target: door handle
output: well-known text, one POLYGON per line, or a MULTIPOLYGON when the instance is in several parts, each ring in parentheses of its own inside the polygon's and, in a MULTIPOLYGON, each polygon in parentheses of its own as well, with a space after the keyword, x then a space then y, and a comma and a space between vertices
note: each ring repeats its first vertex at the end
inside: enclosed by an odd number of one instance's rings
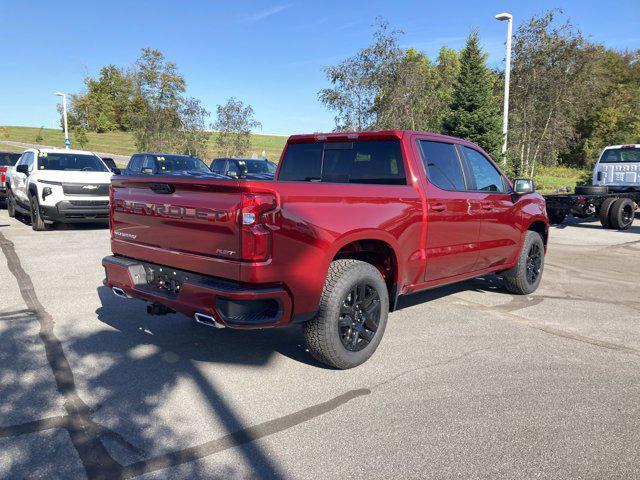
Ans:
POLYGON ((431 210, 438 212, 441 212, 445 210, 446 208, 446 206, 444 204, 440 203, 434 203, 430 205, 431 210))
POLYGON ((493 207, 491 203, 486 202, 482 202, 480 205, 481 209, 484 210, 488 211, 492 210, 493 207))

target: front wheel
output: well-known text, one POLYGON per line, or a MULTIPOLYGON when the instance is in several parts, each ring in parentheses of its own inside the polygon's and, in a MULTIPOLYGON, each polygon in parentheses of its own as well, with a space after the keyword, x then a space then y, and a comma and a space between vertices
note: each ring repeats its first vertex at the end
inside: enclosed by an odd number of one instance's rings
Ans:
POLYGON ((40 213, 39 204, 36 196, 32 195, 30 198, 30 203, 31 221, 32 229, 36 231, 43 231, 47 229, 47 225, 43 219, 40 213))
POLYGON ((15 206, 15 200, 11 192, 12 191, 8 191, 6 201, 8 216, 12 218, 15 218, 16 213, 15 206))
POLYGON ((339 369, 348 369, 358 366, 370 358, 377 348, 383 336, 387 321, 389 308, 389 301, 387 287, 379 271, 372 264, 352 259, 341 259, 331 263, 325 283, 318 312, 315 318, 305 324, 304 333, 308 349, 312 356, 321 362, 339 369))
POLYGON ((509 292, 521 295, 526 295, 534 292, 538 287, 542 276, 544 265, 544 244, 542 238, 539 233, 529 230, 526 234, 524 243, 516 264, 513 268, 503 273, 503 279, 506 288, 509 292))

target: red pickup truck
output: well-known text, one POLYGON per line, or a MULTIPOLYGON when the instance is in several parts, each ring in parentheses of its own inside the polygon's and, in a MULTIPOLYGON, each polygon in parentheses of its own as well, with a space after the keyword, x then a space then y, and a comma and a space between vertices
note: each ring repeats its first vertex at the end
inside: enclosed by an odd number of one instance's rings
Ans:
POLYGON ((114 256, 105 257, 106 283, 116 295, 147 300, 149 313, 180 312, 210 326, 246 329, 276 327, 302 321, 310 353, 319 360, 337 368, 351 368, 367 360, 377 348, 385 329, 388 313, 396 308, 400 296, 490 273, 501 275, 509 292, 528 295, 539 286, 549 230, 543 197, 533 192, 533 182, 521 178, 512 184, 483 150, 466 140, 412 131, 380 131, 376 132, 299 135, 289 137, 274 180, 242 180, 199 174, 113 177, 111 191, 111 245, 114 256))

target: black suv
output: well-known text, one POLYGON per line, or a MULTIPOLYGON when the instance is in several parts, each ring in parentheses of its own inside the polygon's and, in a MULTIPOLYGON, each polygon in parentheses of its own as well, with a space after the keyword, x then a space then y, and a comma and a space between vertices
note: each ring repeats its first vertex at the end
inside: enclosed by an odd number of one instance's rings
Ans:
POLYGON ((125 175, 144 175, 167 174, 181 173, 186 172, 200 174, 211 174, 210 170, 205 163, 196 157, 185 155, 154 153, 137 153, 131 157, 124 172, 125 175))
POLYGON ((212 172, 234 178, 238 178, 262 180, 270 180, 274 179, 277 165, 267 160, 239 158, 217 158, 212 161, 211 166, 212 172))

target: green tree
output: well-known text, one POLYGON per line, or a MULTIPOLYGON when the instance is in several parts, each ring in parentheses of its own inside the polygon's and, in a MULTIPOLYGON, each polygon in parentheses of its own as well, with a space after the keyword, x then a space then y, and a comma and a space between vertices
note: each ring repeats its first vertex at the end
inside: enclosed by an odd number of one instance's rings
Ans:
POLYGON ((240 157, 245 155, 250 146, 250 141, 251 129, 260 128, 262 124, 254 119, 254 111, 250 105, 245 105, 242 101, 232 97, 228 99, 224 105, 217 105, 216 120, 210 127, 218 132, 215 137, 216 145, 222 155, 229 157, 240 157))
POLYGON ((567 151, 562 152, 560 158, 564 163, 591 168, 603 148, 608 145, 619 144, 640 143, 640 50, 629 52, 618 52, 598 46, 593 49, 595 54, 593 60, 595 64, 593 76, 598 94, 594 99, 591 108, 582 110, 577 123, 574 145, 567 151))
POLYGON ((510 106, 510 125, 508 141, 509 155, 516 173, 520 175, 533 176, 537 162, 553 166, 563 153, 573 148, 576 141, 576 126, 584 113, 593 111, 598 97, 602 95, 602 90, 597 80, 594 58, 599 54, 568 21, 560 25, 556 20, 559 11, 551 11, 539 16, 535 16, 518 28, 514 36, 513 59, 510 106))
POLYGON ((169 152, 174 150, 179 142, 182 126, 180 111, 186 86, 186 82, 174 63, 166 60, 163 54, 157 50, 145 48, 136 64, 134 74, 136 85, 136 94, 133 102, 134 106, 131 116, 131 122, 135 143, 138 149, 142 151, 150 151, 169 152))
POLYGON ((84 81, 86 89, 84 93, 70 95, 68 114, 68 121, 70 128, 82 124, 89 130, 101 133, 114 130, 120 130, 127 131, 130 127, 130 118, 132 100, 135 93, 134 84, 134 79, 131 73, 112 65, 108 65, 102 68, 97 79, 86 77, 84 81))
POLYGON ((405 51, 394 69, 390 69, 390 74, 379 82, 381 88, 376 97, 374 108, 376 115, 376 129, 407 129, 440 132, 444 121, 449 111, 449 105, 452 99, 453 87, 459 71, 459 54, 443 46, 434 65, 423 53, 410 48, 405 51))
MULTIPOLYGON (((374 34, 374 44, 362 49, 353 56, 334 66, 324 68, 325 74, 333 87, 322 89, 319 93, 319 99, 328 108, 336 113, 335 118, 336 130, 365 130, 377 128, 376 96, 388 85, 389 79, 395 76, 403 51, 398 45, 398 37, 401 31, 390 31, 387 22, 378 18, 375 23, 377 28, 374 34)), ((390 108, 395 107, 390 102, 382 102, 390 108)))
POLYGON ((43 128, 42 125, 39 129, 35 139, 35 143, 37 144, 41 144, 44 140, 43 135, 43 128))
POLYGON ((77 125, 79 126, 74 127, 74 136, 75 142, 79 145, 80 149, 84 149, 89 142, 87 135, 87 131, 85 127, 81 125, 77 125))
POLYGON ((208 140, 210 135, 205 129, 205 118, 209 116, 209 112, 202 106, 200 100, 193 98, 187 98, 182 101, 180 109, 181 129, 181 137, 177 151, 181 153, 194 156, 203 157, 207 155, 207 148, 208 140))
POLYGON ((477 31, 473 30, 467 39, 467 43, 460 55, 460 70, 452 92, 451 111, 443 124, 445 132, 453 136, 460 137, 478 144, 494 158, 498 158, 502 141, 499 101, 494 94, 494 74, 486 65, 487 55, 480 49, 477 31))

